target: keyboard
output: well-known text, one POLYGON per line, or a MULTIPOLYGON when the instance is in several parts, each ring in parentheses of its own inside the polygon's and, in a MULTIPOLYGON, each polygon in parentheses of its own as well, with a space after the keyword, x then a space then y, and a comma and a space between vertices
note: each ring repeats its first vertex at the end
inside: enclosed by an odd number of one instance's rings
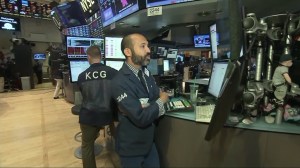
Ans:
POLYGON ((196 106, 195 111, 196 121, 199 122, 205 122, 209 123, 213 114, 215 106, 214 104, 208 104, 210 105, 206 105, 196 106))
POLYGON ((167 112, 171 112, 184 111, 182 112, 187 111, 191 111, 193 110, 193 106, 192 105, 189 101, 185 100, 176 100, 172 101, 168 101, 170 102, 166 103, 166 106, 167 112))

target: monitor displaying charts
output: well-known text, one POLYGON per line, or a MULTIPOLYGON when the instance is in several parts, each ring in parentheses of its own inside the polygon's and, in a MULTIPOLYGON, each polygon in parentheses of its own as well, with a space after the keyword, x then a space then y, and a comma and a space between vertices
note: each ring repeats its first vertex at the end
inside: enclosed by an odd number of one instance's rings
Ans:
POLYGON ((125 59, 125 57, 122 52, 121 49, 121 44, 122 38, 118 37, 105 37, 105 56, 106 58, 119 59, 125 59))

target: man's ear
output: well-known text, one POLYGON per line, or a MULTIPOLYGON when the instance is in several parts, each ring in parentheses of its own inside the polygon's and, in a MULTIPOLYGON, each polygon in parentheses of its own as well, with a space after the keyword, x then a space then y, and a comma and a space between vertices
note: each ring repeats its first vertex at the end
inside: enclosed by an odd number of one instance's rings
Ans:
POLYGON ((127 56, 132 56, 132 54, 131 49, 127 48, 124 49, 124 54, 127 56))

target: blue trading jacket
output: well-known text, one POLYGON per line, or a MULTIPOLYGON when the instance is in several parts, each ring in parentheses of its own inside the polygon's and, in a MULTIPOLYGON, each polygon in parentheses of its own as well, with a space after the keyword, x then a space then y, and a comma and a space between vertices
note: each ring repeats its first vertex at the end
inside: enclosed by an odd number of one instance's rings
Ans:
POLYGON ((113 101, 111 89, 111 83, 113 78, 117 73, 117 71, 111 67, 105 66, 99 63, 94 63, 90 67, 80 74, 78 78, 78 82, 77 82, 83 98, 79 115, 79 123, 83 124, 95 126, 102 126, 107 125, 113 121, 113 113, 117 110, 115 102, 113 101))
POLYGON ((113 80, 112 85, 113 94, 113 98, 117 101, 120 112, 119 115, 119 124, 117 130, 116 145, 116 149, 118 153, 122 156, 133 156, 144 155, 148 153, 153 143, 154 135, 154 126, 153 122, 158 118, 159 114, 159 105, 155 102, 159 97, 159 88, 156 84, 154 79, 150 72, 146 75, 145 73, 145 77, 149 91, 149 93, 145 90, 139 79, 135 75, 129 68, 125 63, 120 70, 117 76, 113 80), (147 108, 142 108, 140 101, 141 98, 149 98, 148 103, 150 104, 147 108))

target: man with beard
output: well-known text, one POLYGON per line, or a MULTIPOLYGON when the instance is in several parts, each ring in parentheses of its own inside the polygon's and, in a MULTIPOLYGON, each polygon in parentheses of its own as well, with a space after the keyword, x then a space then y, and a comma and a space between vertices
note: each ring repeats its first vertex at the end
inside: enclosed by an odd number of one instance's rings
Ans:
POLYGON ((154 143, 154 126, 153 122, 165 113, 164 105, 168 100, 168 94, 165 92, 161 92, 150 72, 145 67, 150 63, 150 51, 147 40, 142 34, 131 34, 124 37, 121 43, 121 49, 126 58, 126 60, 118 74, 113 80, 112 90, 114 99, 118 102, 119 114, 119 124, 117 129, 116 142, 116 150, 120 157, 122 167, 159 167, 159 159, 156 147, 154 143))

